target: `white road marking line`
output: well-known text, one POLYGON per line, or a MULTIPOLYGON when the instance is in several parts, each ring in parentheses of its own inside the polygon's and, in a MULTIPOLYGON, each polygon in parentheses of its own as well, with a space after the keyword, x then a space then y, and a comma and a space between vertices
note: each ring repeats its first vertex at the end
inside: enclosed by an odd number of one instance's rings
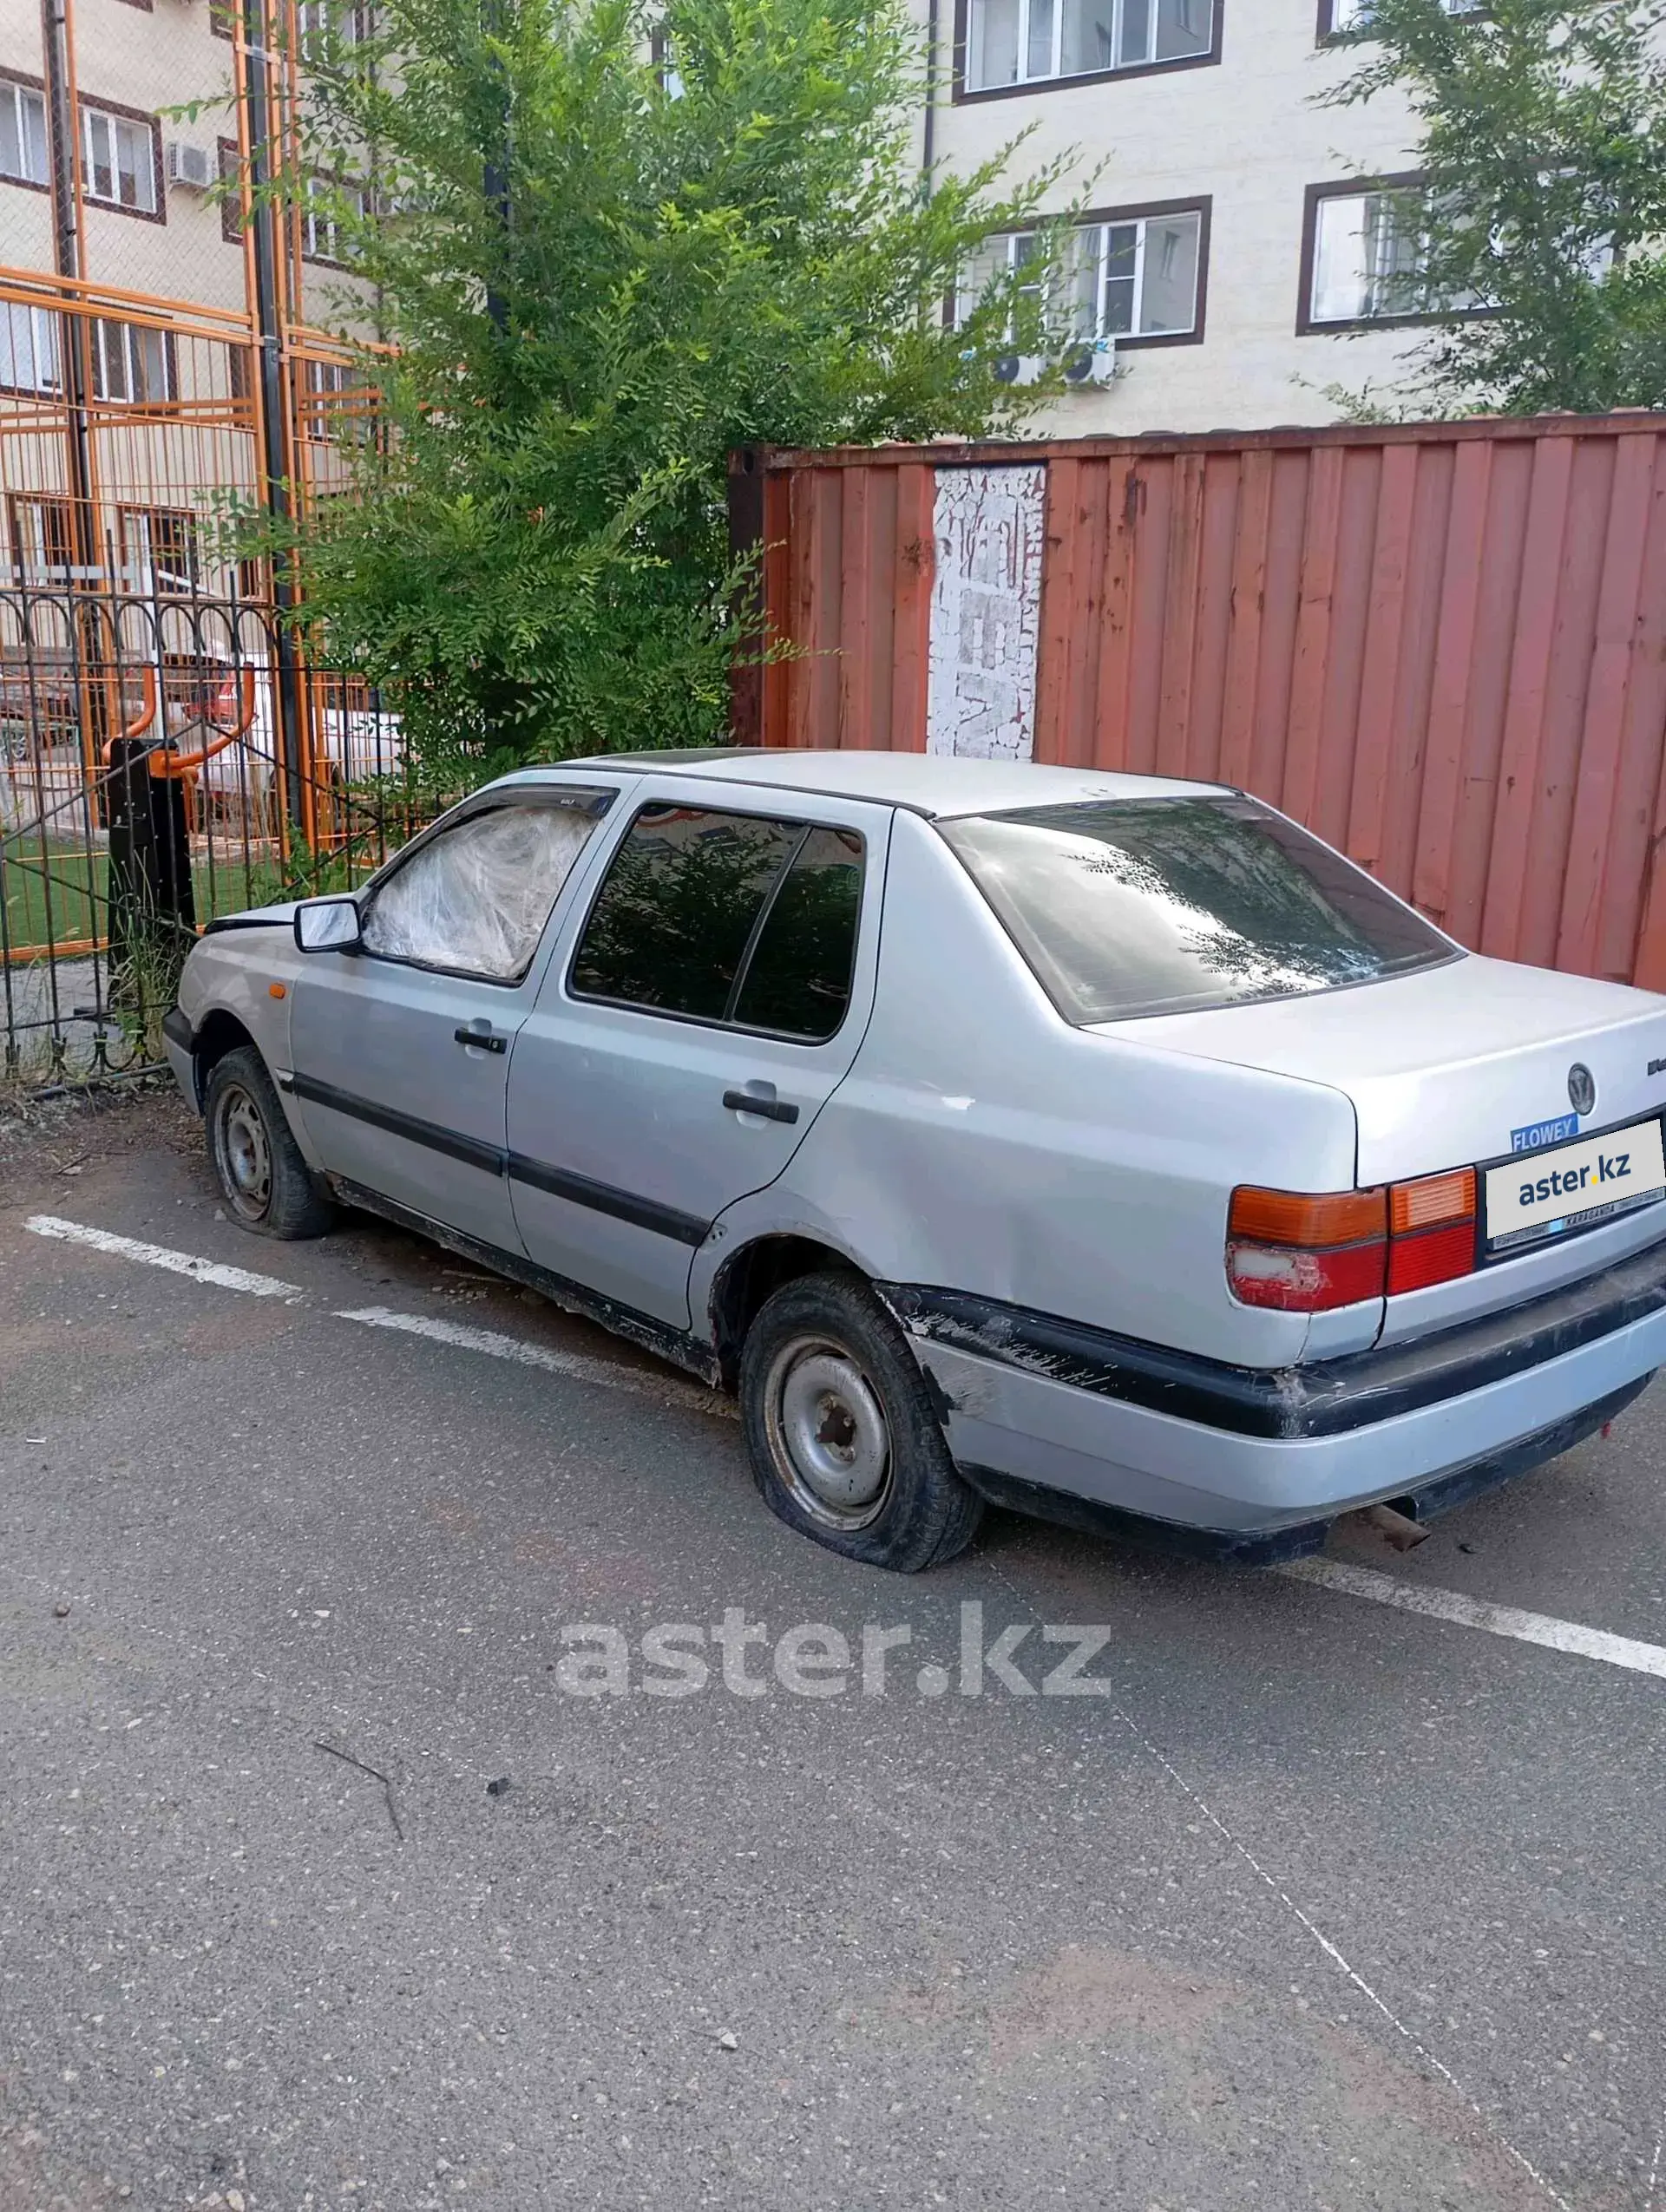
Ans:
POLYGON ((43 1238, 68 1241, 172 1272, 204 1282, 256 1296, 302 1299, 305 1294, 299 1286, 269 1276, 213 1262, 207 1260, 49 1215, 36 1215, 24 1221, 25 1229, 43 1238))
POLYGON ((337 1312, 332 1318, 415 1335, 455 1346, 699 1411, 738 1417, 731 1402, 716 1391, 671 1376, 661 1378, 584 1355, 561 1351, 502 1333, 382 1307, 337 1312))
MULTIPOLYGON (((378 1306, 335 1312, 332 1318, 416 1335, 684 1409, 738 1419, 733 1402, 719 1392, 671 1374, 661 1377, 581 1354, 565 1352, 504 1334, 378 1306)), ((45 1238, 80 1244, 111 1255, 165 1269, 213 1286, 261 1297, 282 1297, 293 1303, 310 1303, 305 1289, 294 1284, 52 1216, 36 1214, 24 1222, 27 1230, 45 1238)))
POLYGON ((1666 1679, 1666 1648, 1551 1617, 1473 1598, 1443 1588, 1409 1584, 1386 1574, 1325 1558, 1307 1558, 1270 1570, 1283 1576, 1407 1612, 1666 1679))
MULTIPOLYGON (((1398 2014, 1242 1838, 1223 1819, 1123 1705, 1112 1701, 1108 1709, 1146 1755, 1161 1770, 1347 1980, 1474 2116, 1490 2139, 1564 2212, 1573 2209, 1549 2180, 1488 2117, 1477 2098, 1398 2014)), ((993 1573, 1022 1607, 1039 1618, 1043 1608, 1024 1595, 1000 1567, 992 1565, 993 1573)))

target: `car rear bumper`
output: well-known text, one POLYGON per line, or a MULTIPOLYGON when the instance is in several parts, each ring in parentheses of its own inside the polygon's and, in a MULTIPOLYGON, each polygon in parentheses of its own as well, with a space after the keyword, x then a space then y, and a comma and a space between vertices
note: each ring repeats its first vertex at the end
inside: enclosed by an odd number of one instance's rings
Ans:
POLYGON ((1014 1484, 1221 1540, 1211 1548, 1244 1554, 1278 1536, 1280 1552, 1311 1548, 1337 1514, 1385 1499, 1420 1498, 1427 1509, 1555 1455, 1610 1415, 1666 1360, 1666 1242, 1518 1308, 1410 1343, 1282 1371, 1238 1369, 984 1300, 909 1286, 883 1286, 938 1397, 954 1457, 993 1496, 1014 1484))

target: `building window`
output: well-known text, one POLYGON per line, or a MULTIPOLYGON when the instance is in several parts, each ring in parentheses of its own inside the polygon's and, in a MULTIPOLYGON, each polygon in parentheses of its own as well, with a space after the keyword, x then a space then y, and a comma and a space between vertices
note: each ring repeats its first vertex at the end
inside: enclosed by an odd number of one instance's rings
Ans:
POLYGON ((1435 314, 1486 311, 1485 298, 1471 291, 1436 297, 1429 279, 1428 189, 1425 180, 1415 174, 1310 187, 1306 196, 1297 330, 1343 330, 1423 319, 1435 314))
MULTIPOLYGON (((1035 300, 1060 340, 1114 337, 1119 345, 1195 342, 1202 337, 1210 209, 1207 201, 1092 213, 1075 226, 1053 272, 1052 300, 1044 300, 1042 279, 1018 280, 1019 298, 1035 300)), ((1006 233, 990 240, 968 266, 960 289, 956 317, 963 317, 990 283, 1023 268, 1037 257, 1038 232, 1006 233)))
POLYGON ((243 233, 241 193, 237 187, 239 172, 240 151, 238 141, 221 137, 217 140, 218 169, 222 192, 220 200, 220 216, 222 238, 229 243, 241 244, 243 233))
POLYGON ((62 388, 56 316, 49 310, 12 303, 0 304, 0 388, 16 393, 56 393, 62 388))
POLYGON ((303 180, 299 213, 302 259, 338 267, 344 265, 344 219, 359 202, 359 197, 352 189, 326 177, 308 177, 303 180))
POLYGON ((344 0, 298 0, 295 16, 301 56, 305 62, 315 64, 328 62, 342 52, 365 43, 374 36, 373 10, 368 5, 344 3, 344 0))
POLYGON ((118 510, 122 586, 125 590, 169 595, 193 593, 198 585, 198 553, 195 519, 188 511, 122 507, 118 510))
POLYGON ((50 182, 44 97, 40 88, 10 79, 0 79, 0 179, 45 187, 50 182))
POLYGON ((83 188, 89 200, 164 219, 159 187, 159 136, 155 119, 82 102, 83 188))
POLYGON ((74 569, 73 531, 69 501, 64 498, 11 495, 7 501, 14 580, 18 586, 64 584, 72 580, 74 569))
POLYGON ((175 397, 174 350, 168 335, 159 329, 102 317, 92 324, 93 387, 99 401, 144 403, 163 402, 175 397))
POLYGON ((1026 84, 1120 71, 1155 69, 1218 59, 1219 0, 963 0, 964 18, 960 90, 969 93, 1008 89, 1026 84))
MULTIPOLYGON (((1365 29, 1370 23, 1374 11, 1373 0, 1320 0, 1319 34, 1321 40, 1365 29)), ((1446 15, 1457 16, 1484 13, 1486 0, 1440 0, 1440 4, 1446 15)))

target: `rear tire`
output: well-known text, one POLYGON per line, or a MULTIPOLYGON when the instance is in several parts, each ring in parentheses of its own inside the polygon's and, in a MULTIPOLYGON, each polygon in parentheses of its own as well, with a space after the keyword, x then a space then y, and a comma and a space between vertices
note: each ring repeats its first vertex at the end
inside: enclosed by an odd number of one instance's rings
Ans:
POLYGON ((316 1237, 328 1230, 337 1209, 318 1189, 292 1133, 271 1077, 258 1051, 246 1045, 227 1053, 213 1064, 207 1085, 205 1126, 211 1165, 228 1210, 240 1227, 286 1241, 316 1237))
POLYGON ((899 1327, 865 1284, 854 1276, 828 1273, 797 1278, 771 1294, 754 1319, 742 1350, 739 1396, 751 1470, 767 1504, 789 1527, 846 1557, 895 1572, 914 1573, 953 1558, 971 1541, 981 1518, 982 1502, 957 1474, 916 1365, 899 1327))

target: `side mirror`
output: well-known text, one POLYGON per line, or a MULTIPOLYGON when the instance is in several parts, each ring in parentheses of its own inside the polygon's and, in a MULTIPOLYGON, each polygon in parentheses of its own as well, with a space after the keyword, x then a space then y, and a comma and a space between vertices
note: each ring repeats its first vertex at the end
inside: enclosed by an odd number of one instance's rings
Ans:
POLYGON ((357 902, 351 898, 340 897, 316 900, 298 906, 294 916, 294 933, 297 947, 303 954, 331 951, 356 952, 361 944, 361 923, 357 902))

